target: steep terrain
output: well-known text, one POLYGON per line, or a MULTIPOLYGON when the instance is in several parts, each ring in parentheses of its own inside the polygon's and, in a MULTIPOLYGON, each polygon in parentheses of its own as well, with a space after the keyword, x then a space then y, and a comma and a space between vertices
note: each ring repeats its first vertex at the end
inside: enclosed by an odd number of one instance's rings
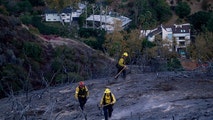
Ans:
MULTIPOLYGON (((36 36, 30 33, 18 20, 13 17, 7 17, 0 15, 0 71, 0 85, 1 95, 7 92, 11 94, 6 98, 0 99, 0 120, 81 120, 85 118, 79 109, 78 103, 74 98, 74 92, 77 85, 75 77, 65 77, 66 81, 62 81, 60 86, 50 85, 49 80, 58 78, 59 80, 63 79, 62 75, 68 75, 70 69, 75 65, 79 65, 76 74, 84 77, 88 76, 85 82, 89 89, 90 93, 90 97, 86 105, 85 112, 88 120, 101 120, 103 117, 103 111, 97 107, 103 93, 105 87, 109 86, 117 99, 114 109, 112 120, 213 120, 213 78, 208 76, 202 71, 163 72, 155 73, 132 72, 128 76, 126 80, 120 78, 116 81, 111 77, 107 77, 115 73, 114 60, 92 49, 88 46, 77 41, 65 38, 54 36, 36 36), (42 49, 41 58, 39 61, 32 53, 24 54, 24 48, 32 48, 33 46, 28 47, 23 45, 30 45, 34 43, 38 44, 42 49), (60 67, 61 70, 52 71, 51 65, 56 65, 53 60, 61 60, 60 67), (58 47, 62 48, 67 45, 71 49, 54 49, 58 47), (39 90, 34 90, 33 87, 42 87, 44 88, 39 90), (58 51, 60 56, 53 58, 58 51), (21 91, 14 91, 10 88, 15 88, 21 91), (69 61, 71 57, 74 61, 69 61), (20 83, 25 85, 21 87, 20 83), (69 53, 68 55, 63 53, 69 53)), ((187 61, 183 63, 190 71, 197 67, 193 64, 189 65, 187 61)), ((192 4, 195 6, 193 11, 195 12, 198 4, 192 4)), ((132 69, 130 65, 129 68, 133 71, 138 71, 132 69)), ((177 18, 175 17, 173 23, 177 18)), ((27 49, 28 51, 33 49, 27 49)))
MULTIPOLYGON (((111 120, 183 120, 213 120, 213 78, 208 77, 203 73, 199 73, 183 71, 184 72, 171 72, 149 73, 137 74, 139 73, 133 73, 129 74, 126 80, 119 78, 116 82, 112 77, 87 80, 85 82, 89 89, 90 95, 85 108, 85 113, 87 116, 87 120, 99 120, 103 119, 103 112, 97 106, 99 103, 105 87, 108 86, 115 95, 117 101, 114 107, 113 115, 111 120)), ((31 119, 50 120, 84 120, 84 116, 79 109, 78 103, 74 98, 76 83, 69 83, 69 84, 57 87, 52 87, 32 92, 28 94, 23 94, 16 96, 12 96, 0 100, 0 117, 2 120, 6 119, 10 120, 11 119, 15 120, 26 119, 33 120, 31 119)), ((129 66, 130 70, 131 66, 129 66)))
POLYGON ((29 91, 35 89, 39 89, 47 86, 59 84, 71 81, 77 81, 92 78, 96 78, 105 76, 109 76, 113 71, 112 71, 111 67, 114 67, 115 61, 90 47, 79 41, 66 38, 56 37, 53 39, 47 39, 43 36, 31 33, 28 27, 22 24, 21 21, 14 17, 6 16, 0 14, 0 72, 0 98, 7 96, 10 92, 25 91, 25 90, 29 91))

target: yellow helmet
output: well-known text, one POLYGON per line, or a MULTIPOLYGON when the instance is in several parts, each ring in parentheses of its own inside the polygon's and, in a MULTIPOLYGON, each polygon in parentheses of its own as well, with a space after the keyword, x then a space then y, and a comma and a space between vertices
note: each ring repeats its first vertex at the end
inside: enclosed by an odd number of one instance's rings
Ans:
POLYGON ((104 92, 105 93, 111 93, 110 89, 108 88, 106 88, 104 92))
POLYGON ((127 54, 129 53, 125 52, 122 54, 127 57, 129 55, 127 54))

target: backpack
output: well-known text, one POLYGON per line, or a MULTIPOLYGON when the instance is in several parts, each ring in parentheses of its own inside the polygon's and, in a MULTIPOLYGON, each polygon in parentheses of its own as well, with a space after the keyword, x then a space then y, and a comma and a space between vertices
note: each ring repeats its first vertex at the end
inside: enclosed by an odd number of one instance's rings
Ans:
POLYGON ((85 87, 81 88, 79 86, 79 91, 78 96, 82 96, 83 94, 86 98, 87 92, 85 87))
MULTIPOLYGON (((103 105, 106 105, 106 101, 105 98, 106 94, 104 94, 103 101, 103 105)), ((110 93, 110 100, 112 103, 113 100, 112 93, 110 93)))

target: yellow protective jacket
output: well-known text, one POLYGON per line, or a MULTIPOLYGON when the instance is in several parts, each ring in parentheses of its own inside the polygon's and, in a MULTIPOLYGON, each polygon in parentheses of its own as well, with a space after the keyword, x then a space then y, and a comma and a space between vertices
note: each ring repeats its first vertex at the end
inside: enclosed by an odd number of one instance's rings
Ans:
POLYGON ((110 96, 106 96, 106 93, 104 93, 101 99, 100 104, 101 106, 104 105, 114 104, 116 102, 116 98, 115 98, 114 94, 110 93, 110 96))
POLYGON ((123 57, 121 58, 120 58, 118 62, 119 66, 125 67, 123 66, 125 66, 125 61, 123 57))
POLYGON ((76 86, 75 97, 77 100, 79 96, 80 97, 84 97, 83 98, 85 97, 86 99, 89 95, 89 92, 87 87, 85 86, 81 88, 78 86, 77 88, 76 86))

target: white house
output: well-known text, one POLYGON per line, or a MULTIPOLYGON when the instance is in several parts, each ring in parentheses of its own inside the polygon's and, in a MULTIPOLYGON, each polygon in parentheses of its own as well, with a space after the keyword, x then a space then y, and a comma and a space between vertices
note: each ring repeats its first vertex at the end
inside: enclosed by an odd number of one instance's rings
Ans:
MULTIPOLYGON (((187 24, 183 24, 177 25, 175 24, 171 26, 164 26, 162 25, 157 28, 156 28, 152 30, 141 30, 141 34, 142 36, 146 36, 149 41, 153 42, 155 39, 156 35, 160 35, 162 39, 162 40, 166 40, 174 47, 175 51, 179 53, 180 54, 185 54, 186 50, 186 48, 190 43, 190 36, 191 28, 189 23, 185 23, 187 24), (177 44, 172 44, 175 42, 177 44)), ((170 50, 171 52, 173 48, 171 48, 170 50)))
POLYGON ((70 20, 73 21, 73 20, 77 20, 84 11, 84 10, 86 7, 86 5, 79 3, 78 6, 79 9, 73 9, 73 8, 69 6, 65 8, 59 12, 55 10, 52 10, 48 8, 45 11, 45 21, 50 22, 50 21, 53 22, 70 22, 70 20))
POLYGON ((46 9, 45 12, 45 21, 60 21, 60 17, 57 11, 56 10, 46 9))
POLYGON ((72 10, 74 10, 70 7, 67 7, 63 9, 60 13, 60 21, 64 23, 65 21, 65 23, 70 22, 70 19, 72 21, 73 20, 72 17, 72 10))
POLYGON ((86 20, 87 22, 91 22, 93 25, 93 22, 95 26, 92 27, 99 28, 106 30, 107 32, 111 32, 114 31, 115 27, 115 23, 116 24, 119 22, 121 26, 119 26, 123 29, 125 29, 132 20, 124 16, 118 16, 114 17, 116 16, 106 15, 90 15, 86 20))
POLYGON ((186 47, 190 44, 191 40, 191 39, 190 35, 191 36, 190 32, 191 34, 191 29, 190 24, 184 24, 180 25, 174 25, 173 30, 173 35, 174 39, 176 42, 176 46, 175 48, 177 52, 181 54, 185 54, 186 50, 186 47))

